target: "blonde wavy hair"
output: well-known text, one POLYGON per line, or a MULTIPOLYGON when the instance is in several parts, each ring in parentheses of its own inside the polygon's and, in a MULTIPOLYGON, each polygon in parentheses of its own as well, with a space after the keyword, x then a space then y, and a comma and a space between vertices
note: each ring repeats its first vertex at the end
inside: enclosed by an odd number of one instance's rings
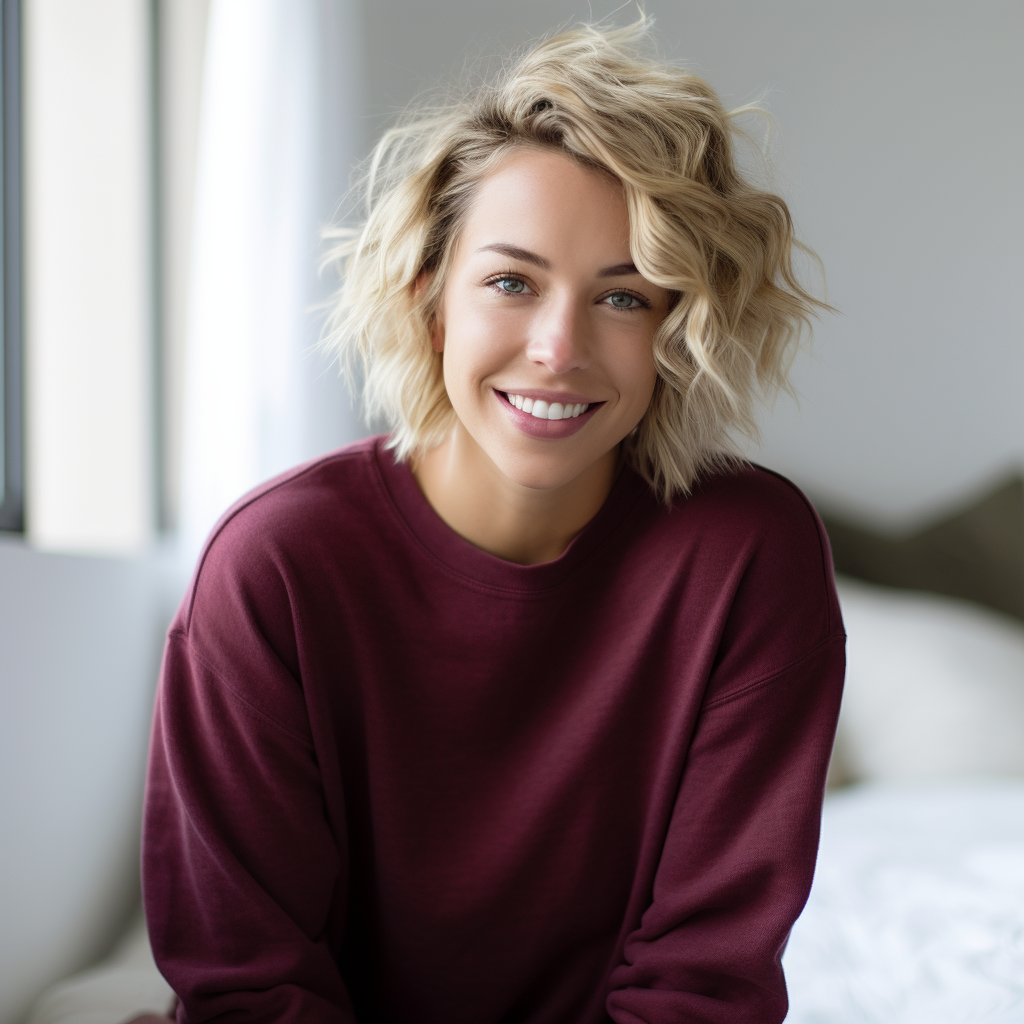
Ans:
POLYGON ((729 112, 702 78, 644 52, 653 21, 645 16, 623 29, 586 25, 544 40, 509 65, 497 79, 440 108, 414 110, 379 140, 362 183, 367 211, 361 228, 329 232, 336 242, 327 259, 340 267, 342 281, 323 340, 353 381, 360 377, 367 417, 383 416, 393 429, 388 443, 400 461, 442 442, 456 421, 443 381, 441 354, 433 351, 430 332, 463 223, 480 181, 516 146, 552 147, 588 166, 604 169, 620 180, 628 206, 632 260, 645 278, 675 294, 675 302, 653 338, 658 381, 645 416, 623 443, 627 459, 664 500, 689 491, 699 475, 737 458, 736 436, 758 437, 754 414, 757 396, 787 387, 787 370, 800 335, 817 309, 828 308, 803 289, 794 272, 793 252, 800 248, 785 201, 752 185, 737 171, 734 155, 737 116, 753 108, 729 112))

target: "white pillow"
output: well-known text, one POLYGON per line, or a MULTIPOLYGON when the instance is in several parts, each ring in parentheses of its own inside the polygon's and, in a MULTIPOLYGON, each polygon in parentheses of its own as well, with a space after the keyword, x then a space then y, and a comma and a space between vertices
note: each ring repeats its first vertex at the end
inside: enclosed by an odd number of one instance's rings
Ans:
POLYGON ((841 577, 837 583, 848 639, 848 669, 835 755, 841 775, 857 780, 900 781, 936 779, 977 775, 1024 775, 1024 627, 1011 618, 953 598, 878 587, 841 577))

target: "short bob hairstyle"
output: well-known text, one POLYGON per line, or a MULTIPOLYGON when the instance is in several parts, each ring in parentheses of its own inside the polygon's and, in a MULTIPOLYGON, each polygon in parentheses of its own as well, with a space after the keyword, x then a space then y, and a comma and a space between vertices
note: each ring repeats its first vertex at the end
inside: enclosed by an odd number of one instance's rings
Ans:
POLYGON ((644 17, 618 30, 586 25, 542 41, 508 66, 496 80, 441 108, 417 109, 384 135, 372 154, 363 184, 367 214, 360 229, 330 232, 336 243, 327 260, 340 263, 342 283, 328 323, 325 345, 337 354, 351 379, 360 377, 367 417, 383 416, 392 428, 389 444, 400 461, 444 441, 456 418, 443 384, 442 355, 432 349, 430 333, 463 222, 480 182, 516 146, 548 147, 614 176, 622 185, 630 219, 630 255, 644 277, 674 294, 673 306, 654 336, 657 383, 646 414, 624 442, 625 456, 664 501, 688 491, 700 474, 736 459, 736 436, 757 437, 753 412, 758 390, 770 395, 787 386, 787 369, 801 333, 821 304, 802 288, 793 270, 794 232, 785 201, 744 181, 734 162, 735 117, 753 108, 727 112, 713 90, 698 76, 645 53, 652 19, 644 17))

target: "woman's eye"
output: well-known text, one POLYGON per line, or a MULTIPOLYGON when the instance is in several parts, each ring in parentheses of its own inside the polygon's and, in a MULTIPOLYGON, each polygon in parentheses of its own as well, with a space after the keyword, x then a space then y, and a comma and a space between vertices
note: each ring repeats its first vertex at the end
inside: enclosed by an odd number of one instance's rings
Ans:
POLYGON ((615 308, 624 309, 633 309, 646 308, 645 304, 636 296, 625 292, 616 292, 606 297, 606 301, 615 308))
POLYGON ((495 280, 491 283, 500 290, 509 294, 521 294, 527 290, 525 283, 520 279, 508 277, 502 277, 495 280))

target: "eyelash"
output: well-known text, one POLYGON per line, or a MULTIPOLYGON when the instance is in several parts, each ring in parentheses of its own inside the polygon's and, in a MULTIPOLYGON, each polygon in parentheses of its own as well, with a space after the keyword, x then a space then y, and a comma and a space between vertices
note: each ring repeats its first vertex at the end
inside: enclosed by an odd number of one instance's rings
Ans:
MULTIPOLYGON (((628 289, 616 289, 602 297, 602 301, 614 295, 626 295, 636 300, 640 305, 629 307, 612 307, 628 313, 651 309, 651 304, 644 296, 628 289)), ((506 296, 519 294, 497 287, 498 283, 504 281, 518 281, 529 287, 523 277, 511 270, 491 277, 485 281, 485 285, 493 288, 501 294, 506 296)))

